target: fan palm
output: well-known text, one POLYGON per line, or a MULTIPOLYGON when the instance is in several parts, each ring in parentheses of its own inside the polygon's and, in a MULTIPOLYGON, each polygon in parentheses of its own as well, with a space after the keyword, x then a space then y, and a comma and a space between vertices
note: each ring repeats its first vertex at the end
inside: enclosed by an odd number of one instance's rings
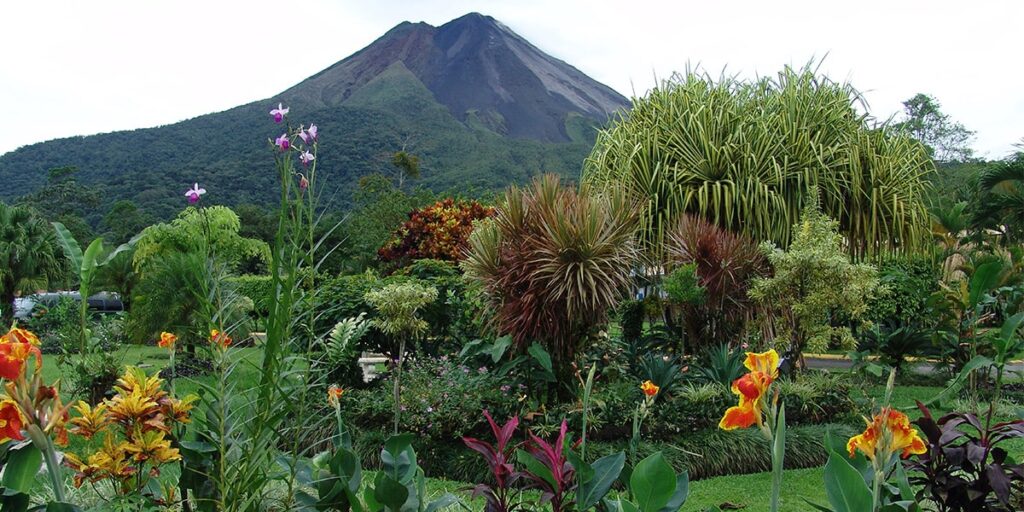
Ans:
POLYGON ((29 293, 48 286, 50 282, 65 275, 67 267, 53 230, 50 225, 26 207, 18 206, 10 206, 0 203, 0 321, 4 325, 9 325, 13 318, 13 302, 17 292, 29 293))
POLYGON ((818 186, 824 211, 839 221, 852 253, 859 256, 911 249, 928 236, 928 219, 924 204, 925 176, 935 168, 921 144, 884 126, 870 128, 867 117, 854 107, 860 96, 852 87, 818 76, 809 67, 799 71, 787 68, 776 76, 748 82, 725 76, 717 80, 692 72, 674 77, 633 103, 632 110, 599 134, 593 151, 585 163, 582 180, 601 189, 622 188, 641 204, 638 233, 645 253, 657 262, 664 262, 666 233, 681 213, 691 213, 732 231, 742 231, 755 239, 787 244, 812 186, 818 186))

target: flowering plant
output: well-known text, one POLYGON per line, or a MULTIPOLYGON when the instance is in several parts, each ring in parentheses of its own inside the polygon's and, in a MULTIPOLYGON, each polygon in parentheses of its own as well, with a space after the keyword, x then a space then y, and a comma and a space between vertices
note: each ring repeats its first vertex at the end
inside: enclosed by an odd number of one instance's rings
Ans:
MULTIPOLYGON (((159 475, 164 464, 181 460, 180 452, 174 445, 174 426, 188 423, 193 403, 199 398, 193 395, 178 400, 163 390, 164 381, 156 376, 149 376, 139 368, 128 366, 114 388, 117 394, 94 407, 80 400, 74 407, 77 415, 69 420, 71 433, 89 441, 102 434, 102 444, 86 457, 70 452, 65 453, 65 464, 75 471, 74 484, 78 488, 83 482, 114 481, 120 494, 142 493, 151 479, 159 475)), ((166 488, 161 496, 152 496, 156 502, 166 505, 173 501, 174 492, 166 488)))
POLYGON ((772 490, 770 506, 772 512, 778 512, 785 450, 785 436, 786 428, 784 407, 779 403, 779 391, 771 386, 779 376, 780 359, 776 350, 772 349, 762 353, 747 352, 744 366, 750 371, 733 382, 731 390, 739 399, 738 405, 728 408, 719 423, 720 428, 727 431, 756 425, 772 444, 772 490))
POLYGON ((68 408, 60 400, 59 385, 49 386, 42 383, 42 356, 39 349, 40 341, 36 335, 15 325, 7 333, 0 337, 0 378, 7 381, 4 385, 4 393, 0 395, 0 444, 29 439, 32 443, 11 449, 19 455, 10 455, 5 470, 4 486, 8 487, 6 494, 19 493, 27 494, 31 487, 32 479, 19 480, 13 477, 9 483, 5 475, 18 473, 32 475, 39 469, 39 452, 41 452, 58 502, 64 502, 64 485, 57 459, 55 444, 67 445, 67 432, 65 426, 68 408), (30 377, 28 369, 30 357, 34 359, 35 363, 30 377), (29 452, 37 453, 34 457, 29 452))

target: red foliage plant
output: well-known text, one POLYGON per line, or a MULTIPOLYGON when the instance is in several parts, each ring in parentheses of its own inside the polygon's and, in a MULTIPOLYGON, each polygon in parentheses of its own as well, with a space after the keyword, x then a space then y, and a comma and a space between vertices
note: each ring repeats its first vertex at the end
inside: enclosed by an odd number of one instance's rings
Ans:
POLYGON ((459 201, 449 198, 409 213, 409 218, 378 251, 378 257, 383 261, 404 264, 416 259, 433 259, 456 262, 462 259, 475 221, 493 216, 495 211, 493 207, 486 207, 475 201, 459 201))

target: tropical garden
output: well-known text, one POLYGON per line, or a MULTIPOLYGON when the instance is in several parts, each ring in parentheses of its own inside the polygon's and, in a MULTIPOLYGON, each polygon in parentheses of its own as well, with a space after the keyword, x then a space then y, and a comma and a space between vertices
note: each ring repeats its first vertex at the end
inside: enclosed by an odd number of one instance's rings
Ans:
POLYGON ((1024 362, 1024 150, 999 161, 974 160, 964 145, 965 129, 943 117, 934 98, 909 99, 905 118, 880 123, 864 112, 856 89, 807 69, 789 69, 754 81, 689 72, 664 81, 602 130, 576 181, 545 174, 497 193, 436 192, 415 186, 420 159, 397 151, 387 172, 364 176, 343 214, 332 208, 318 170, 320 143, 345 134, 325 133, 285 105, 270 105, 260 123, 268 134, 265 170, 278 183, 277 205, 226 205, 200 183, 181 183, 179 214, 161 221, 130 202, 116 203, 103 218, 85 218, 99 191, 77 183, 72 167, 52 170, 46 188, 0 210, 0 373, 5 389, 0 401, 0 510, 98 510, 435 512, 439 510, 656 512, 736 510, 919 511, 1007 511, 1024 509, 1024 362), (88 300, 101 290, 120 296, 125 312, 98 315, 88 300), (46 289, 75 290, 18 315, 17 300, 46 289))

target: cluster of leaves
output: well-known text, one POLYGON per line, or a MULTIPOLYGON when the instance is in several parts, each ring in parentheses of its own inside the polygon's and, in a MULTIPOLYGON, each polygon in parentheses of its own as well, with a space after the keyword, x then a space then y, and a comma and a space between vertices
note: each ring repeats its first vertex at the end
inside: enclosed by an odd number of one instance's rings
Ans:
POLYGON ((861 95, 853 87, 819 75, 813 64, 800 69, 785 68, 779 74, 748 81, 730 76, 712 77, 697 71, 674 77, 633 102, 633 108, 601 133, 584 166, 583 181, 607 189, 623 189, 641 201, 640 236, 645 251, 657 262, 664 261, 666 234, 682 213, 691 213, 730 230, 786 246, 797 234, 798 216, 811 199, 810 187, 819 187, 824 211, 837 221, 849 252, 856 255, 896 252, 927 242, 926 178, 935 168, 924 147, 910 136, 886 126, 876 126, 858 105, 861 95))
POLYGON ((781 318, 782 328, 774 342, 786 351, 787 360, 799 360, 804 350, 824 351, 834 342, 851 350, 855 342, 848 325, 834 326, 832 320, 835 315, 841 314, 855 321, 860 320, 866 312, 870 301, 879 286, 876 269, 872 265, 851 263, 849 254, 844 250, 844 239, 838 230, 838 223, 823 213, 815 201, 810 201, 800 222, 793 226, 794 240, 785 252, 767 241, 762 247, 775 272, 771 277, 755 279, 750 290, 752 298, 781 318))
POLYGON ((695 286, 701 290, 700 300, 681 301, 687 341, 693 349, 699 350, 710 340, 736 341, 744 331, 753 313, 754 304, 747 295, 753 279, 766 274, 766 261, 756 244, 746 236, 727 231, 704 219, 684 214, 676 225, 668 232, 667 249, 669 261, 680 269, 690 269, 696 280, 695 286))
POLYGON ((482 282, 495 310, 495 321, 500 332, 512 335, 520 352, 536 340, 544 345, 555 361, 556 373, 565 372, 576 355, 577 349, 589 336, 592 330, 604 323, 607 313, 631 282, 631 271, 637 256, 634 244, 635 208, 624 193, 614 191, 601 195, 586 187, 579 189, 564 187, 557 176, 546 175, 523 189, 512 187, 499 204, 494 218, 481 223, 470 238, 470 252, 463 265, 468 275, 482 282))
POLYGON ((17 292, 31 293, 38 289, 45 289, 50 283, 67 276, 68 266, 58 243, 55 232, 50 225, 28 208, 0 203, 0 325, 10 325, 13 318, 13 302, 17 292))
POLYGON ((1021 494, 1024 490, 1024 465, 1012 461, 1001 444, 1024 437, 1024 419, 992 424, 990 415, 983 422, 972 413, 952 413, 936 420, 927 408, 918 402, 922 417, 915 421, 927 438, 928 452, 905 464, 911 475, 910 482, 919 488, 917 499, 935 503, 940 511, 998 511, 1019 510, 1021 494))
POLYGON ((495 209, 481 205, 478 201, 456 201, 450 197, 426 207, 414 210, 408 214, 408 219, 378 251, 379 258, 384 261, 401 264, 418 259, 433 259, 449 261, 459 261, 463 258, 467 243, 475 222, 493 215, 495 209))

